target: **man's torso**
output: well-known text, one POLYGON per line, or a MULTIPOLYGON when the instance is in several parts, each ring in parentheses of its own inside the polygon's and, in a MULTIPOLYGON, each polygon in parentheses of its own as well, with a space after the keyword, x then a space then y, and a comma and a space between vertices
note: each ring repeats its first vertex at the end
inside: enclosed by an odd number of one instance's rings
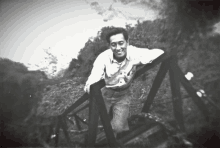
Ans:
POLYGON ((107 60, 105 60, 105 69, 104 78, 106 83, 106 87, 111 88, 122 88, 129 87, 130 83, 131 82, 136 71, 136 65, 139 63, 134 55, 133 58, 131 54, 132 47, 130 46, 128 46, 127 52, 127 56, 124 61, 123 61, 120 63, 113 59, 113 54, 110 49, 106 50, 103 56, 107 56, 105 57, 109 59, 107 60))

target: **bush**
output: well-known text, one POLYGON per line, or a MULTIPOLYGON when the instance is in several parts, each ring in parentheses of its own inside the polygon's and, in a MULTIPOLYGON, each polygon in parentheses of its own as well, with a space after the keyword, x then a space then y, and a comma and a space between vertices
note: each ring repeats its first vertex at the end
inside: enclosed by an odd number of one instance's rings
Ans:
MULTIPOLYGON (((1 111, 0 109, 1 117, 1 141, 5 139, 11 139, 15 142, 15 146, 19 146, 19 143, 26 143, 24 138, 25 134, 20 133, 26 133, 26 127, 20 128, 22 127, 13 128, 17 124, 23 124, 28 118, 32 116, 34 112, 40 99, 40 95, 39 93, 41 88, 40 85, 41 81, 47 79, 45 74, 39 71, 28 71, 27 68, 23 64, 11 61, 12 60, 0 58, 0 76, 1 74, 0 83, 0 93, 1 97, 0 99, 1 111)), ((13 144, 9 141, 3 144, 6 146, 13 144)))

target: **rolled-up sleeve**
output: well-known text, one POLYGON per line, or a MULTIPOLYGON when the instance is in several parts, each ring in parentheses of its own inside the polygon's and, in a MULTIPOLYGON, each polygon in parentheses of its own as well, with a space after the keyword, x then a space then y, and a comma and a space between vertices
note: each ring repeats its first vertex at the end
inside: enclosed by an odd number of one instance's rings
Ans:
POLYGON ((145 64, 150 63, 164 53, 164 51, 160 49, 156 49, 156 48, 154 49, 142 48, 132 47, 136 49, 135 50, 132 50, 136 52, 132 54, 135 55, 135 58, 137 62, 138 60, 139 64, 145 64))
POLYGON ((160 49, 150 49, 152 50, 147 49, 143 49, 143 51, 141 55, 140 56, 140 61, 143 65, 144 64, 150 63, 164 53, 164 51, 160 49))
POLYGON ((93 84, 96 82, 97 82, 103 78, 104 76, 104 71, 105 65, 102 54, 100 54, 96 59, 94 63, 93 62, 93 66, 90 76, 89 75, 88 79, 86 83, 86 86, 93 84))

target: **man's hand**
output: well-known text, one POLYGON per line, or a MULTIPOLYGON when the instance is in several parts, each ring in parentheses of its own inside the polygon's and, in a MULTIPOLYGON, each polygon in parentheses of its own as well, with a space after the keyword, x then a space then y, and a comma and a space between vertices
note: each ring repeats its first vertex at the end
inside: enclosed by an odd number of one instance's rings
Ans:
POLYGON ((90 85, 88 83, 86 86, 85 84, 84 91, 87 92, 89 95, 90 91, 90 85))

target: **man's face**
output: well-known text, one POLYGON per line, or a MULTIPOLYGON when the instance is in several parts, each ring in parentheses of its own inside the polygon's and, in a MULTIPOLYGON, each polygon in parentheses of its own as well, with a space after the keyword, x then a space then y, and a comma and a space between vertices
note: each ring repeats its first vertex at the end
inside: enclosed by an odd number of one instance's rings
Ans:
POLYGON ((113 52, 113 54, 114 54, 116 58, 120 58, 126 56, 127 50, 128 41, 127 43, 125 39, 124 38, 124 37, 122 33, 121 34, 117 34, 110 37, 110 47, 113 52))

